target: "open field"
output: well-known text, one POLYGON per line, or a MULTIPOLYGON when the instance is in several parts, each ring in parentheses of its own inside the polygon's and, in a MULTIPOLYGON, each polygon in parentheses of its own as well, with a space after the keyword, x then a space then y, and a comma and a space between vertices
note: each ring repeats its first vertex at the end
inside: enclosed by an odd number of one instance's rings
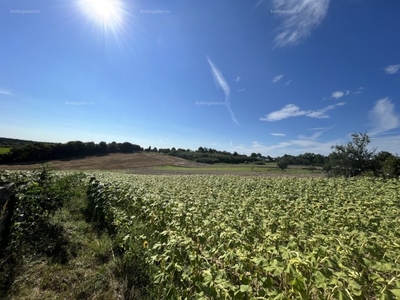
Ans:
POLYGON ((4 154, 8 153, 11 149, 12 148, 6 147, 0 147, 0 154, 4 154))
MULTIPOLYGON (((176 157, 166 155, 149 153, 134 153, 130 154, 114 153, 109 155, 99 156, 92 156, 88 157, 53 160, 49 162, 52 168, 56 170, 123 170, 137 168, 143 168, 168 165, 173 166, 197 166, 199 164, 176 157)), ((0 170, 31 170, 38 167, 39 162, 35 162, 33 163, 24 163, 0 165, 0 170)))
MULTIPOLYGON (((165 174, 232 174, 250 176, 267 176, 271 177, 292 176, 320 177, 324 175, 320 168, 314 170, 310 170, 303 166, 291 166, 283 172, 277 167, 276 163, 268 163, 264 165, 252 165, 242 164, 238 165, 224 164, 218 164, 212 165, 202 164, 176 157, 167 155, 152 153, 142 153, 126 154, 116 153, 103 156, 95 156, 57 160, 50 161, 50 166, 56 170, 110 170, 121 171, 136 174, 146 174, 150 175, 165 174)), ((25 163, 0 165, 0 170, 32 170, 38 167, 39 163, 25 163)))

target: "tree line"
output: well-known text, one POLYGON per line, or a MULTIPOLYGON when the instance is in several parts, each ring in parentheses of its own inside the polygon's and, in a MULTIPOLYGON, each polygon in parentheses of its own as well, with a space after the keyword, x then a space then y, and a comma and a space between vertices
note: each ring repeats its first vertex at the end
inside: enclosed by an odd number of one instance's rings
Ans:
POLYGON ((13 146, 9 153, 0 155, 0 163, 7 163, 28 162, 52 160, 95 155, 106 155, 110 153, 131 153, 143 151, 143 148, 138 145, 127 142, 121 143, 111 142, 113 143, 100 142, 100 143, 76 141, 71 141, 66 143, 48 143, 34 142, 21 145, 13 146))
POLYGON ((95 155, 105 155, 114 153, 156 152, 202 163, 212 164, 219 163, 239 164, 243 163, 252 164, 263 164, 274 161, 283 171, 290 165, 303 165, 313 167, 320 166, 330 176, 341 176, 350 177, 363 175, 378 176, 392 178, 400 176, 400 157, 384 150, 376 154, 376 149, 369 149, 371 138, 365 133, 353 133, 352 141, 344 145, 338 145, 332 146, 333 151, 327 156, 311 153, 306 153, 296 156, 290 155, 274 158, 257 153, 253 153, 249 156, 235 152, 219 151, 212 148, 200 147, 196 150, 177 148, 159 148, 153 147, 143 148, 139 145, 127 142, 121 143, 107 143, 103 141, 99 143, 76 141, 72 141, 65 143, 47 143, 1 138, 0 142, 3 146, 7 145, 12 148, 9 153, 0 155, 0 163, 10 163, 44 161, 95 155))

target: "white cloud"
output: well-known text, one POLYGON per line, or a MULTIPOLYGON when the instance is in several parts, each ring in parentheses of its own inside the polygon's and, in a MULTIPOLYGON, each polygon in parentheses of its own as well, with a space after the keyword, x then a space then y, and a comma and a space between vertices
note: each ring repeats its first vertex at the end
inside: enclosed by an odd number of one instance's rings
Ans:
POLYGON ((339 99, 350 94, 350 91, 346 90, 348 91, 336 91, 331 94, 331 98, 339 99))
POLYGON ((276 121, 284 119, 291 117, 293 117, 305 115, 310 112, 299 110, 301 109, 297 106, 293 104, 287 104, 289 105, 285 105, 282 109, 270 113, 264 118, 260 118, 261 121, 276 121))
POLYGON ((236 82, 238 82, 242 79, 241 78, 239 75, 236 79, 236 82))
POLYGON ((282 20, 282 24, 278 29, 278 34, 274 40, 276 46, 281 47, 298 44, 302 40, 310 35, 313 30, 320 25, 325 18, 329 7, 330 0, 273 0, 274 7, 270 12, 276 15, 282 20))
POLYGON ((271 133, 271 135, 276 136, 282 136, 280 137, 285 136, 287 135, 283 133, 282 133, 271 133))
POLYGON ((229 149, 229 151, 235 151, 243 153, 249 155, 254 152, 263 154, 264 155, 269 155, 273 157, 282 156, 285 154, 297 155, 308 152, 313 153, 327 155, 332 152, 331 147, 336 144, 341 144, 345 141, 343 139, 339 139, 323 142, 319 142, 314 140, 297 139, 293 140, 290 140, 270 145, 265 145, 261 143, 257 142, 252 142, 251 145, 245 146, 241 145, 240 147, 234 146, 229 149))
POLYGON ((164 141, 162 139, 158 139, 158 141, 163 144, 164 144, 164 141))
POLYGON ((290 117, 305 116, 313 118, 329 118, 329 116, 325 113, 339 106, 342 106, 346 104, 345 102, 341 102, 336 104, 327 106, 321 109, 315 111, 309 110, 308 111, 302 110, 297 106, 292 104, 285 105, 282 109, 270 113, 264 117, 259 119, 262 121, 271 121, 269 122, 285 119, 290 117))
POLYGON ((273 80, 272 79, 272 83, 275 83, 281 80, 283 76, 283 74, 275 76, 273 80))
POLYGON ((394 105, 390 99, 386 97, 386 98, 381 99, 376 102, 373 108, 369 113, 369 115, 373 128, 370 132, 371 135, 374 135, 400 127, 400 117, 395 113, 394 109, 394 105))
POLYGON ((289 85, 292 81, 293 80, 288 80, 285 84, 285 85, 289 85))
POLYGON ((335 91, 337 92, 333 92, 331 96, 331 98, 339 99, 345 95, 345 93, 341 91, 335 91))
POLYGON ((230 88, 228 84, 220 71, 208 57, 206 57, 211 68, 212 74, 214 78, 216 85, 220 87, 223 91, 225 95, 225 104, 231 116, 231 118, 235 123, 239 125, 238 121, 237 121, 233 112, 230 106, 230 88))
POLYGON ((396 64, 398 65, 390 65, 385 68, 386 75, 387 74, 395 74, 399 72, 400 70, 400 64, 396 64))

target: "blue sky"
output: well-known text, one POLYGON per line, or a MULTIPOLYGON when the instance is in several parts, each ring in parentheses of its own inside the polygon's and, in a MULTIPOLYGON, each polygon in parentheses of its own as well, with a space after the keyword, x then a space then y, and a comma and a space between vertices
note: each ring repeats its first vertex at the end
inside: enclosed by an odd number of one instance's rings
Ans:
POLYGON ((234 0, 106 0, 30 1, 2 1, 0 8, 0 136, 41 141, 65 142, 70 140, 131 142, 146 147, 176 147, 196 149, 200 146, 248 154, 255 152, 273 156, 288 154, 296 155, 307 152, 330 154, 330 146, 348 142, 352 132, 367 132, 378 149, 400 154, 400 2, 396 0, 377 1, 373 0, 234 0))

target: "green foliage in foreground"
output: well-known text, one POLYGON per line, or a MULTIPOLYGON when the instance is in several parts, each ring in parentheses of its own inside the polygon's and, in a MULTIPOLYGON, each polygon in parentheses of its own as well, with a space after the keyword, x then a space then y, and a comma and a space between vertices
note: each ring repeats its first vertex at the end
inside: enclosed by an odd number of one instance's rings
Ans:
POLYGON ((38 169, 31 172, 10 172, 4 171, 0 172, 0 182, 10 182, 16 184, 16 188, 13 192, 16 198, 16 202, 11 221, 11 228, 10 232, 9 243, 6 248, 6 252, 15 254, 22 256, 26 250, 34 249, 40 251, 50 250, 48 243, 47 235, 53 228, 51 228, 50 219, 64 204, 72 195, 74 188, 84 175, 82 174, 72 174, 63 176, 52 173, 50 169, 44 165, 38 169))
POLYGON ((145 176, 99 173, 91 181, 88 191, 89 203, 94 219, 112 232, 126 258, 147 265, 147 270, 141 271, 153 279, 153 299, 395 299, 400 296, 400 181, 364 178, 355 180, 337 179, 277 179, 228 176, 145 176))

